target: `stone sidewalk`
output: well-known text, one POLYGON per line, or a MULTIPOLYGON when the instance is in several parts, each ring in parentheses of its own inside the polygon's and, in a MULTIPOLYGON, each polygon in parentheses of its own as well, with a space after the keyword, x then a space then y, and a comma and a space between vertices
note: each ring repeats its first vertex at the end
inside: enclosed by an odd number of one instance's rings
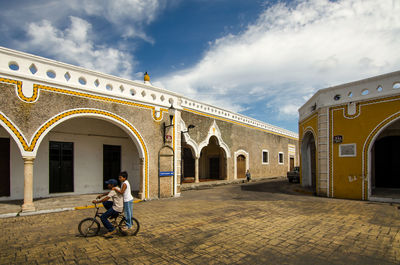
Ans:
MULTIPOLYGON (((59 211, 80 209, 81 208, 89 208, 93 207, 92 200, 94 200, 99 193, 94 194, 74 195, 64 196, 60 196, 47 198, 35 199, 34 202, 37 212, 26 213, 29 215, 40 213, 58 212, 59 211)), ((0 218, 4 217, 13 216, 17 215, 21 210, 22 200, 18 200, 14 201, 0 201, 0 218)), ((134 198, 136 202, 141 201, 137 198, 134 198)))
POLYGON ((77 227, 80 220, 94 214, 94 209, 0 219, 2 228, 0 264, 208 264, 383 264, 400 264, 400 225, 398 205, 323 198, 291 192, 294 186, 284 181, 278 180, 237 185, 227 185, 201 190, 184 191, 181 198, 157 200, 134 204, 134 215, 140 222, 141 228, 137 236, 125 236, 117 235, 110 239, 99 237, 83 238, 78 235, 77 227))

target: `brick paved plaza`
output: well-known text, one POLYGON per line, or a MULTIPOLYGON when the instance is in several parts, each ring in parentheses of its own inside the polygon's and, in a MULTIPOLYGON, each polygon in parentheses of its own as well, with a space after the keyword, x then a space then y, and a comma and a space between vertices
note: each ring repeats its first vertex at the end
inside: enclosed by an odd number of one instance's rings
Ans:
POLYGON ((293 192, 295 185, 282 180, 277 180, 237 185, 221 186, 203 190, 184 191, 181 198, 158 200, 134 204, 134 215, 140 220, 141 230, 137 236, 125 237, 117 235, 110 239, 106 239, 101 236, 87 238, 79 237, 77 227, 80 220, 93 214, 93 209, 82 210, 5 219, 0 219, 2 228, 0 260, 0 264, 61 264, 200 264, 400 264, 400 223, 397 205, 315 197, 306 194, 293 192))

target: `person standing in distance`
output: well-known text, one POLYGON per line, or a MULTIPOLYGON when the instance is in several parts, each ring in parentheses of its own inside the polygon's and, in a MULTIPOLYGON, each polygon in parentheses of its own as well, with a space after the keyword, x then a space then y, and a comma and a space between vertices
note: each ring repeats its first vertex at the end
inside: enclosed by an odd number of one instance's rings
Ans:
POLYGON ((130 184, 127 179, 128 175, 126 171, 124 171, 119 174, 119 180, 121 183, 121 188, 117 187, 114 187, 113 190, 123 195, 124 214, 125 214, 126 221, 127 227, 123 228, 123 230, 126 230, 131 229, 132 225, 133 205, 133 197, 131 193, 131 189, 130 184))
POLYGON ((246 175, 247 182, 249 182, 251 179, 251 175, 249 170, 248 169, 245 175, 246 175))

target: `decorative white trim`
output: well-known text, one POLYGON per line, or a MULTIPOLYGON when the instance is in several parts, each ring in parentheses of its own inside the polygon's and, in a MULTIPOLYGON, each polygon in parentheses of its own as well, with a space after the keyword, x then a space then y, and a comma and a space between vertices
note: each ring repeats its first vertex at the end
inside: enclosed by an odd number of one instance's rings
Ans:
MULTIPOLYGON (((182 133, 183 135, 183 137, 187 145, 188 145, 191 147, 195 157, 193 158, 200 158, 200 151, 199 147, 196 142, 192 139, 191 138, 189 133, 182 133)), ((181 119, 180 122, 181 127, 180 125, 181 133, 182 131, 186 131, 188 130, 186 125, 183 119, 181 119)))
POLYGON ((211 124, 208 134, 204 140, 199 144, 199 148, 198 149, 200 154, 201 152, 201 150, 209 144, 209 141, 212 136, 215 136, 218 140, 218 145, 225 151, 226 157, 226 158, 230 158, 231 156, 230 150, 223 140, 222 137, 220 130, 214 119, 212 126, 211 124))
MULTIPOLYGON (((194 100, 168 90, 156 87, 150 83, 133 81, 126 79, 94 71, 49 59, 18 51, 2 47, 0 47, 0 74, 26 82, 44 84, 57 87, 61 86, 76 91, 83 91, 98 95, 104 95, 110 97, 121 98, 165 108, 170 107, 172 103, 177 110, 183 107, 215 116, 229 121, 233 121, 293 138, 298 138, 298 134, 294 132, 230 111, 211 105, 194 100), (8 66, 11 61, 19 65, 19 69, 13 70, 8 66), (45 74, 49 71, 53 72, 55 76, 53 78, 45 74), (36 69, 36 73, 32 73, 29 68, 33 65, 36 69), (79 82, 82 77, 86 81, 85 85, 79 82), (64 77, 68 74, 68 78, 64 77)), ((23 84, 24 92, 27 96, 31 93, 31 89, 26 89, 32 85, 23 84)), ((156 109, 156 118, 160 115, 156 109)))
POLYGON ((234 152, 234 179, 237 179, 237 158, 239 155, 243 155, 246 159, 246 171, 249 170, 249 153, 244 150, 241 149, 234 152))
POLYGON ((299 121, 301 122, 320 108, 347 104, 353 102, 358 102, 377 98, 386 97, 398 94, 400 90, 392 88, 395 83, 400 81, 400 71, 390 73, 381 75, 361 80, 332 87, 321 89, 316 92, 304 105, 299 108, 299 121), (369 94, 363 94, 364 90, 368 90, 369 94), (340 96, 338 100, 333 99, 338 95, 340 96), (313 110, 312 106, 316 105, 316 109, 313 110), (382 88, 382 90, 377 90, 378 86, 382 88))
MULTIPOLYGON (((35 156, 43 139, 53 128, 62 123, 70 119, 80 117, 91 117, 101 119, 112 123, 122 129, 131 137, 137 148, 139 154, 139 158, 145 158, 145 153, 140 141, 137 137, 133 131, 123 123, 111 117, 99 114, 93 113, 77 113, 75 114, 69 115, 65 117, 60 119, 52 124, 42 133, 38 139, 34 149, 31 153, 35 156)), ((58 113, 58 114, 52 117, 46 121, 41 125, 38 128, 34 133, 32 137, 36 135, 39 129, 54 118, 64 113, 76 110, 92 110, 104 112, 107 112, 120 118, 131 125, 133 127, 143 140, 144 145, 146 146, 146 144, 143 137, 137 129, 130 123, 125 119, 114 113, 99 109, 87 108, 79 108, 77 109, 70 109, 66 111, 58 113)))
POLYGON ((283 165, 285 160, 284 157, 284 152, 279 152, 278 155, 278 164, 283 165), (282 154, 282 158, 283 160, 284 161, 280 162, 280 154, 282 154))
MULTIPOLYGON (((30 153, 32 152, 26 152, 21 142, 12 130, 0 119, 0 126, 1 126, 7 131, 10 136, 14 141, 17 145, 21 153, 21 156, 27 156, 36 157, 30 153)), ((17 130, 21 135, 27 144, 28 142, 25 136, 15 123, 10 119, 2 112, 0 110, 0 114, 5 117, 10 124, 17 129, 17 130)))
POLYGON ((269 150, 263 149, 261 155, 261 163, 264 165, 268 165, 269 163, 269 150), (267 162, 264 162, 263 159, 263 153, 266 152, 267 154, 267 162))
POLYGON ((362 173, 363 179, 362 183, 363 183, 362 187, 363 195, 363 200, 369 200, 371 196, 372 193, 371 178, 372 163, 371 158, 372 157, 371 152, 372 148, 374 145, 376 140, 383 131, 388 127, 399 120, 400 120, 400 117, 397 118, 389 122, 378 131, 372 138, 369 144, 369 146, 367 146, 367 142, 372 133, 383 123, 394 116, 399 115, 400 111, 391 115, 382 121, 376 126, 366 138, 366 141, 364 142, 362 154, 362 173), (368 168, 367 176, 365 176, 364 164, 365 160, 364 154, 365 148, 368 148, 367 155, 367 161, 366 161, 368 168), (365 191, 364 182, 365 184, 364 178, 366 178, 368 182, 368 198, 364 198, 364 189, 365 191))
POLYGON ((330 119, 329 114, 330 116, 330 111, 328 107, 327 112, 327 136, 327 156, 327 197, 330 197, 330 165, 329 167, 330 163, 329 146, 329 133, 330 125, 329 123, 330 119))
MULTIPOLYGON (((304 169, 306 165, 303 163, 305 158, 304 156, 307 156, 307 154, 303 154, 303 151, 307 151, 307 149, 305 145, 304 147, 305 142, 304 139, 307 135, 309 133, 313 137, 315 144, 316 151, 315 149, 315 151, 317 156, 319 157, 318 154, 318 138, 316 138, 316 136, 315 132, 312 127, 308 126, 303 130, 303 134, 301 139, 300 151, 300 165, 302 169, 301 170, 301 181, 302 187, 304 184, 304 169)), ((306 180, 309 181, 310 181, 310 186, 312 181, 311 178, 311 171, 309 176, 308 174, 309 179, 306 180)), ((316 179, 317 178, 319 177, 317 173, 316 179)), ((307 146, 309 142, 307 140, 307 146)), ((307 163, 310 163, 310 161, 307 161, 307 163)))

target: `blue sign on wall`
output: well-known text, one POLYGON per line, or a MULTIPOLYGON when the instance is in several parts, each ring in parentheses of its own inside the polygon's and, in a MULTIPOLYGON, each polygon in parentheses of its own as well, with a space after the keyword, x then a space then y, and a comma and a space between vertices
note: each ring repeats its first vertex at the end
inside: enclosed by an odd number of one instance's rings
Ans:
POLYGON ((174 175, 174 171, 160 171, 159 176, 173 176, 174 175))

